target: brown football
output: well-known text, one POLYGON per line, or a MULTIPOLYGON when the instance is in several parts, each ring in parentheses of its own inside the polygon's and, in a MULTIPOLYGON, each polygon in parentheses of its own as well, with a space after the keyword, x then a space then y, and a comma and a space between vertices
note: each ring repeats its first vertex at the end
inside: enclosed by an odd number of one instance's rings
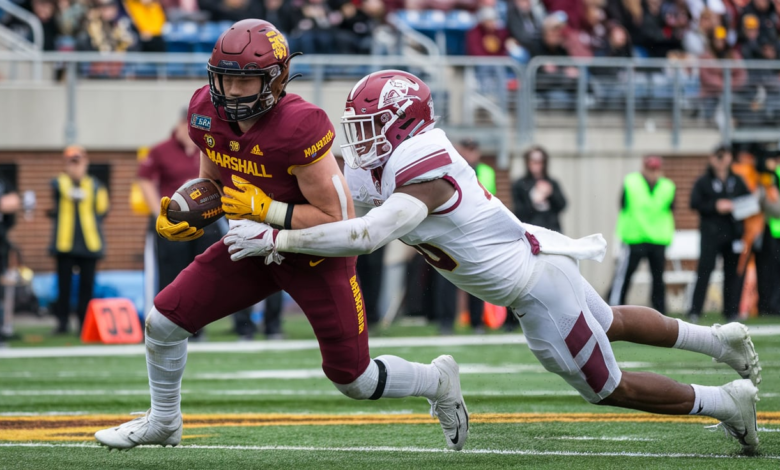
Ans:
POLYGON ((222 193, 218 185, 212 180, 205 178, 198 178, 185 183, 173 194, 168 210, 168 219, 175 223, 185 221, 191 226, 199 229, 203 228, 215 222, 224 214, 221 201, 222 193))

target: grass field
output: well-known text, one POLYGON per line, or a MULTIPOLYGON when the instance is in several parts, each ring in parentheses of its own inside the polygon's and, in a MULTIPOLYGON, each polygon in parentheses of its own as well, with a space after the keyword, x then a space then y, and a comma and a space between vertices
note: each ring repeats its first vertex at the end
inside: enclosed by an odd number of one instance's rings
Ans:
MULTIPOLYGON (((438 422, 427 415, 428 405, 424 399, 353 401, 341 395, 323 376, 313 334, 302 316, 285 318, 285 329, 292 342, 236 342, 224 321, 208 327, 209 343, 192 344, 183 384, 184 440, 179 448, 141 447, 128 452, 108 452, 96 445, 92 435, 96 430, 132 419, 129 412, 146 410, 150 406, 142 346, 83 350, 75 337, 48 338, 43 327, 21 329, 23 338, 0 352, 0 469, 182 469, 293 468, 384 469, 427 468, 623 468, 780 469, 780 327, 763 320, 748 323, 755 331, 754 340, 764 369, 758 404, 761 454, 753 457, 740 456, 738 443, 705 428, 716 421, 694 417, 665 417, 589 405, 556 376, 545 372, 525 346, 521 335, 491 334, 477 337, 464 334, 444 338, 433 336, 434 327, 394 326, 372 339, 372 356, 389 353, 425 363, 443 353, 452 354, 460 364, 463 390, 472 417, 471 435, 463 452, 448 452, 438 422)), ((739 378, 730 368, 693 353, 616 343, 616 356, 626 370, 657 371, 683 382, 717 385, 739 378)))

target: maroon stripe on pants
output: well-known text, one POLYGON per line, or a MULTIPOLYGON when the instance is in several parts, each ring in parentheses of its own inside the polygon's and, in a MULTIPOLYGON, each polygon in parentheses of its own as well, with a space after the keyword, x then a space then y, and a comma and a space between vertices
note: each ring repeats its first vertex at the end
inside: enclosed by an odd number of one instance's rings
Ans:
POLYGON ((583 313, 581 312, 574 326, 567 336, 565 342, 573 358, 574 356, 575 358, 593 335, 591 330, 586 321, 583 313))
POLYGON ((609 371, 607 367, 602 353, 598 344, 597 343, 589 359, 582 368, 583 373, 585 374, 586 380, 589 385, 596 393, 600 393, 609 378, 609 371))

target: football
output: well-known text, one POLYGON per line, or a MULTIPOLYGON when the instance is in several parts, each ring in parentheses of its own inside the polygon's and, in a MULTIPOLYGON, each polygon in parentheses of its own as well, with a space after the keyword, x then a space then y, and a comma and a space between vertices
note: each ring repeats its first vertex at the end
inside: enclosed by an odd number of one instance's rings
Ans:
POLYGON ((223 214, 221 199, 222 193, 218 185, 212 180, 205 178, 198 178, 184 183, 171 197, 171 201, 168 210, 168 217, 171 222, 177 223, 183 221, 198 229, 203 228, 217 221, 223 214))

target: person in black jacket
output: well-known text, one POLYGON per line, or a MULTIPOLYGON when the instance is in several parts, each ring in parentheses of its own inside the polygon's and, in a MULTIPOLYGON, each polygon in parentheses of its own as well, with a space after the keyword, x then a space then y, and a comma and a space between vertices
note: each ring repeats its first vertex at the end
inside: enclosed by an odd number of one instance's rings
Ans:
POLYGON ((732 215, 734 198, 749 194, 749 190, 741 178, 731 171, 732 153, 729 146, 720 145, 709 158, 709 166, 706 171, 695 183, 690 197, 690 207, 700 213, 701 244, 699 264, 697 270, 697 280, 689 313, 691 322, 696 322, 701 314, 711 274, 715 267, 716 258, 719 253, 723 259, 723 313, 727 321, 733 321, 737 318, 741 289, 741 280, 737 273, 737 264, 742 248, 743 223, 734 219, 732 215))
POLYGON ((515 215, 523 222, 539 226, 555 231, 562 232, 559 215, 566 208, 566 199, 557 181, 549 177, 548 172, 549 155, 541 146, 536 146, 529 149, 524 155, 526 174, 512 185, 512 191, 515 215))

